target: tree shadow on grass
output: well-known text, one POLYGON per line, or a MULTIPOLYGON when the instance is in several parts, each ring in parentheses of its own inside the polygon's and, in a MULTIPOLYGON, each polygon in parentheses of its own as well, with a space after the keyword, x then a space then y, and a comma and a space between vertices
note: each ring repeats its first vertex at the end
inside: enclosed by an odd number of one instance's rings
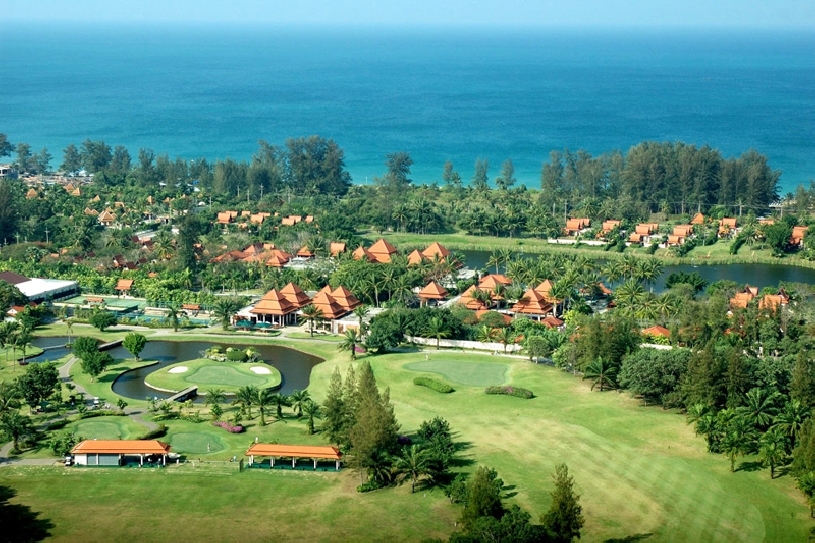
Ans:
POLYGON ((604 540, 604 543, 631 543, 645 540, 650 538, 654 533, 643 533, 639 534, 635 534, 620 538, 612 538, 604 540))
POLYGON ((740 463, 737 467, 735 471, 743 471, 750 472, 759 471, 765 468, 764 467, 761 462, 755 461, 746 461, 740 463))
POLYGON ((455 448, 453 457, 450 462, 450 468, 460 468, 475 465, 476 461, 468 455, 462 453, 472 448, 474 444, 471 442, 455 441, 454 444, 455 448))
POLYGON ((0 485, 0 526, 4 527, 3 540, 12 542, 23 541, 40 541, 50 536, 50 530, 55 526, 49 519, 39 518, 40 513, 33 511, 27 506, 20 504, 12 504, 8 501, 16 495, 16 491, 8 486, 0 485))
POLYGON ((509 499, 517 495, 519 493, 514 491, 516 489, 516 485, 503 485, 501 489, 504 492, 503 497, 505 499, 509 499))

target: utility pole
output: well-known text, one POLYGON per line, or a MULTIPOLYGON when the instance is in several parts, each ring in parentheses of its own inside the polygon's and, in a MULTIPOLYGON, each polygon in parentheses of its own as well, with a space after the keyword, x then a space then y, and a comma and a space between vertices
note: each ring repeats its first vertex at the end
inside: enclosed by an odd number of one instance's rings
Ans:
POLYGON ((46 242, 48 245, 49 241, 48 235, 49 233, 49 231, 46 227, 45 231, 46 237, 46 242))
POLYGON ((18 232, 16 235, 17 244, 19 244, 19 241, 20 235, 18 232))

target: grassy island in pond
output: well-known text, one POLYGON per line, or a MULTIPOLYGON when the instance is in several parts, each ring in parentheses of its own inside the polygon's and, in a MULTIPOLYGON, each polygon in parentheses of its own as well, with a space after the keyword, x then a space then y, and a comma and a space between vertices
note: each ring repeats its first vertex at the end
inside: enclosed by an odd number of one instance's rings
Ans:
POLYGON ((146 377, 145 381, 148 386, 167 391, 180 391, 191 386, 198 386, 202 394, 206 388, 214 387, 221 388, 228 393, 235 393, 240 387, 253 386, 260 388, 274 388, 281 385, 281 375, 277 369, 261 362, 248 363, 224 362, 215 361, 210 359, 198 359, 175 364, 152 372, 146 377))

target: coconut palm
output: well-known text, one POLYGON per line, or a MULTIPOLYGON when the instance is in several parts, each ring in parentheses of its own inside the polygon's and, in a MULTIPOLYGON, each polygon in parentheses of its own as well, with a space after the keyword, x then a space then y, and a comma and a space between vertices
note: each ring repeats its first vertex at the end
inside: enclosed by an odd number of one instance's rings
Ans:
POLYGON ((437 338, 437 350, 440 350, 440 339, 449 337, 451 333, 448 323, 441 317, 437 316, 434 316, 428 319, 427 325, 423 333, 423 337, 437 338))
POLYGON ((790 450, 794 449, 804 422, 811 416, 811 411, 808 407, 797 400, 793 400, 786 403, 781 411, 776 417, 772 428, 776 428, 789 438, 790 450))
POLYGON ((213 315, 221 322, 223 330, 228 330, 233 316, 240 308, 240 303, 238 299, 234 298, 220 298, 215 303, 213 307, 213 315))
POLYGON ((781 397, 779 393, 774 391, 770 392, 762 388, 754 388, 745 394, 745 401, 746 405, 738 409, 742 417, 756 429, 765 429, 770 426, 774 416, 779 412, 776 403, 781 397))
POLYGON ((307 423, 310 436, 314 434, 314 419, 319 417, 321 413, 321 407, 317 403, 310 399, 302 405, 302 412, 307 418, 307 423))
POLYGON ((8 438, 12 439, 13 445, 12 450, 16 451, 19 450, 19 441, 34 434, 35 429, 30 418, 15 411, 4 413, 0 419, 0 428, 8 438))
POLYGON ((179 327, 179 316, 181 309, 180 305, 174 301, 166 307, 167 313, 167 318, 170 322, 175 332, 177 332, 179 327))
POLYGON ((19 409, 20 405, 21 395, 17 387, 7 382, 5 383, 0 383, 0 415, 19 409))
POLYGON ((362 343, 363 339, 361 334, 356 329, 347 329, 345 332, 342 342, 338 346, 339 351, 349 350, 352 360, 356 360, 356 349, 358 344, 362 343))
POLYGON ((603 392, 604 388, 613 389, 617 388, 616 376, 619 368, 603 360, 602 357, 598 357, 587 366, 584 372, 583 379, 592 379, 592 391, 598 384, 601 392, 603 392))
POLYGON ((414 444, 409 447, 403 448, 400 455, 395 458, 394 466, 402 477, 409 477, 411 480, 411 493, 414 493, 416 484, 420 477, 428 474, 430 470, 430 459, 428 451, 414 444))
POLYGON ((312 304, 308 304, 302 308, 301 313, 301 321, 307 322, 309 326, 309 331, 312 338, 313 336, 315 323, 319 322, 323 315, 323 311, 312 304))
POLYGON ((258 388, 254 386, 245 386, 240 388, 237 392, 233 403, 240 405, 242 413, 246 413, 247 417, 251 419, 251 407, 256 403, 256 399, 258 395, 258 388))
POLYGON ((753 450, 755 439, 755 430, 749 421, 731 409, 724 409, 717 414, 717 424, 721 431, 719 447, 721 451, 727 456, 730 461, 730 471, 735 472, 735 461, 738 455, 743 455, 753 450))
POLYGON ((361 305, 353 310, 353 313, 357 318, 359 322, 359 329, 360 337, 364 336, 365 332, 367 328, 367 324, 365 323, 365 319, 370 312, 370 308, 365 305, 361 305))
POLYGON ((775 467, 782 464, 786 458, 786 452, 789 439, 781 430, 773 427, 762 436, 760 440, 759 454, 763 465, 770 468, 772 480, 775 476, 775 467))
POLYGON ((290 406, 291 404, 290 398, 288 396, 281 394, 273 394, 271 398, 272 405, 274 405, 276 409, 276 416, 278 420, 283 418, 282 408, 290 406))
POLYGON ((265 417, 267 409, 268 408, 276 403, 274 397, 276 394, 270 388, 264 388, 266 389, 259 390, 254 401, 257 406, 260 413, 260 425, 265 427, 265 417))
POLYGON ((509 328, 501 328, 495 332, 495 339, 503 345, 504 354, 506 353, 508 344, 515 342, 516 336, 514 332, 509 328))
POLYGON ((65 321, 67 336, 68 334, 68 342, 66 343, 70 344, 71 342, 72 328, 73 324, 73 320, 71 319, 66 319, 65 321))
POLYGON ((298 418, 302 417, 302 412, 304 404, 311 400, 309 393, 305 390, 301 391, 294 391, 289 397, 290 403, 298 418))
POLYGON ((485 324, 482 324, 476 331, 476 339, 481 342, 491 342, 494 338, 494 330, 485 324))

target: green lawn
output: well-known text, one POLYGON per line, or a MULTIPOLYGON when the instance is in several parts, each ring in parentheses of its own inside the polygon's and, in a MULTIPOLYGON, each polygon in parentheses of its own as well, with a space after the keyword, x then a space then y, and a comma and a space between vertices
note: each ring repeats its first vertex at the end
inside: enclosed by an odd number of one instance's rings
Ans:
MULTIPOLYGON (((751 470, 753 458, 746 459, 743 468, 732 474, 725 456, 709 454, 682 415, 646 406, 622 393, 590 391, 589 384, 559 370, 518 359, 478 354, 434 353, 427 362, 423 352, 368 357, 381 387, 388 386, 403 435, 413 435, 421 422, 440 415, 449 421, 459 442, 465 444, 460 457, 467 472, 480 464, 495 468, 508 487, 508 502, 518 504, 536 519, 549 505, 553 467, 563 461, 569 465, 587 519, 581 542, 649 535, 648 541, 803 541, 812 522, 803 498, 788 475, 771 480, 768 470, 751 470), (533 400, 485 395, 480 386, 458 388, 454 395, 441 395, 411 383, 424 363, 434 362, 436 372, 455 382, 472 377, 471 365, 499 368, 506 383, 527 388, 537 395, 533 400)), ((66 470, 62 468, 0 468, 0 482, 19 490, 19 499, 56 523, 53 532, 57 539, 74 540, 86 533, 114 533, 122 539, 157 539, 175 531, 183 518, 185 536, 219 540, 304 539, 360 540, 447 537, 461 508, 449 504, 438 490, 410 495, 408 485, 364 495, 354 492, 360 478, 348 470, 339 474, 252 471, 238 474, 230 462, 211 463, 242 455, 253 441, 299 444, 324 444, 322 437, 307 435, 304 421, 294 418, 288 409, 280 422, 270 413, 263 428, 253 408, 253 418, 242 421, 247 431, 233 435, 206 422, 169 421, 166 440, 201 466, 177 465, 163 470, 66 470)), ((314 368, 309 394, 321 401, 334 368, 348 369, 348 353, 337 353, 335 345, 298 339, 294 344, 328 360, 314 368)))
POLYGON ((190 386, 196 386, 210 388, 221 388, 228 392, 235 392, 238 388, 246 386, 255 386, 261 388, 275 387, 281 384, 281 376, 277 368, 261 363, 220 362, 208 359, 199 359, 171 365, 151 373, 147 376, 146 381, 148 385, 164 390, 180 391, 190 386), (270 374, 257 374, 252 371, 251 367, 261 367, 270 370, 270 374), (172 369, 182 367, 189 368, 184 373, 170 373, 172 369))
POLYGON ((137 423, 124 416, 106 416, 80 420, 69 424, 61 431, 67 431, 74 432, 76 436, 86 439, 112 440, 127 439, 136 439, 145 433, 147 429, 145 426, 137 423))
POLYGON ((344 336, 333 335, 325 334, 320 334, 316 333, 313 337, 307 332, 291 332, 286 336, 293 339, 309 339, 339 343, 345 340, 344 336))
POLYGON ((463 359, 463 355, 457 354, 446 354, 434 353, 429 360, 405 364, 404 368, 411 371, 435 373, 444 377, 450 382, 461 385, 477 387, 496 386, 504 384, 511 368, 506 364, 498 362, 476 362, 471 360, 463 359))

